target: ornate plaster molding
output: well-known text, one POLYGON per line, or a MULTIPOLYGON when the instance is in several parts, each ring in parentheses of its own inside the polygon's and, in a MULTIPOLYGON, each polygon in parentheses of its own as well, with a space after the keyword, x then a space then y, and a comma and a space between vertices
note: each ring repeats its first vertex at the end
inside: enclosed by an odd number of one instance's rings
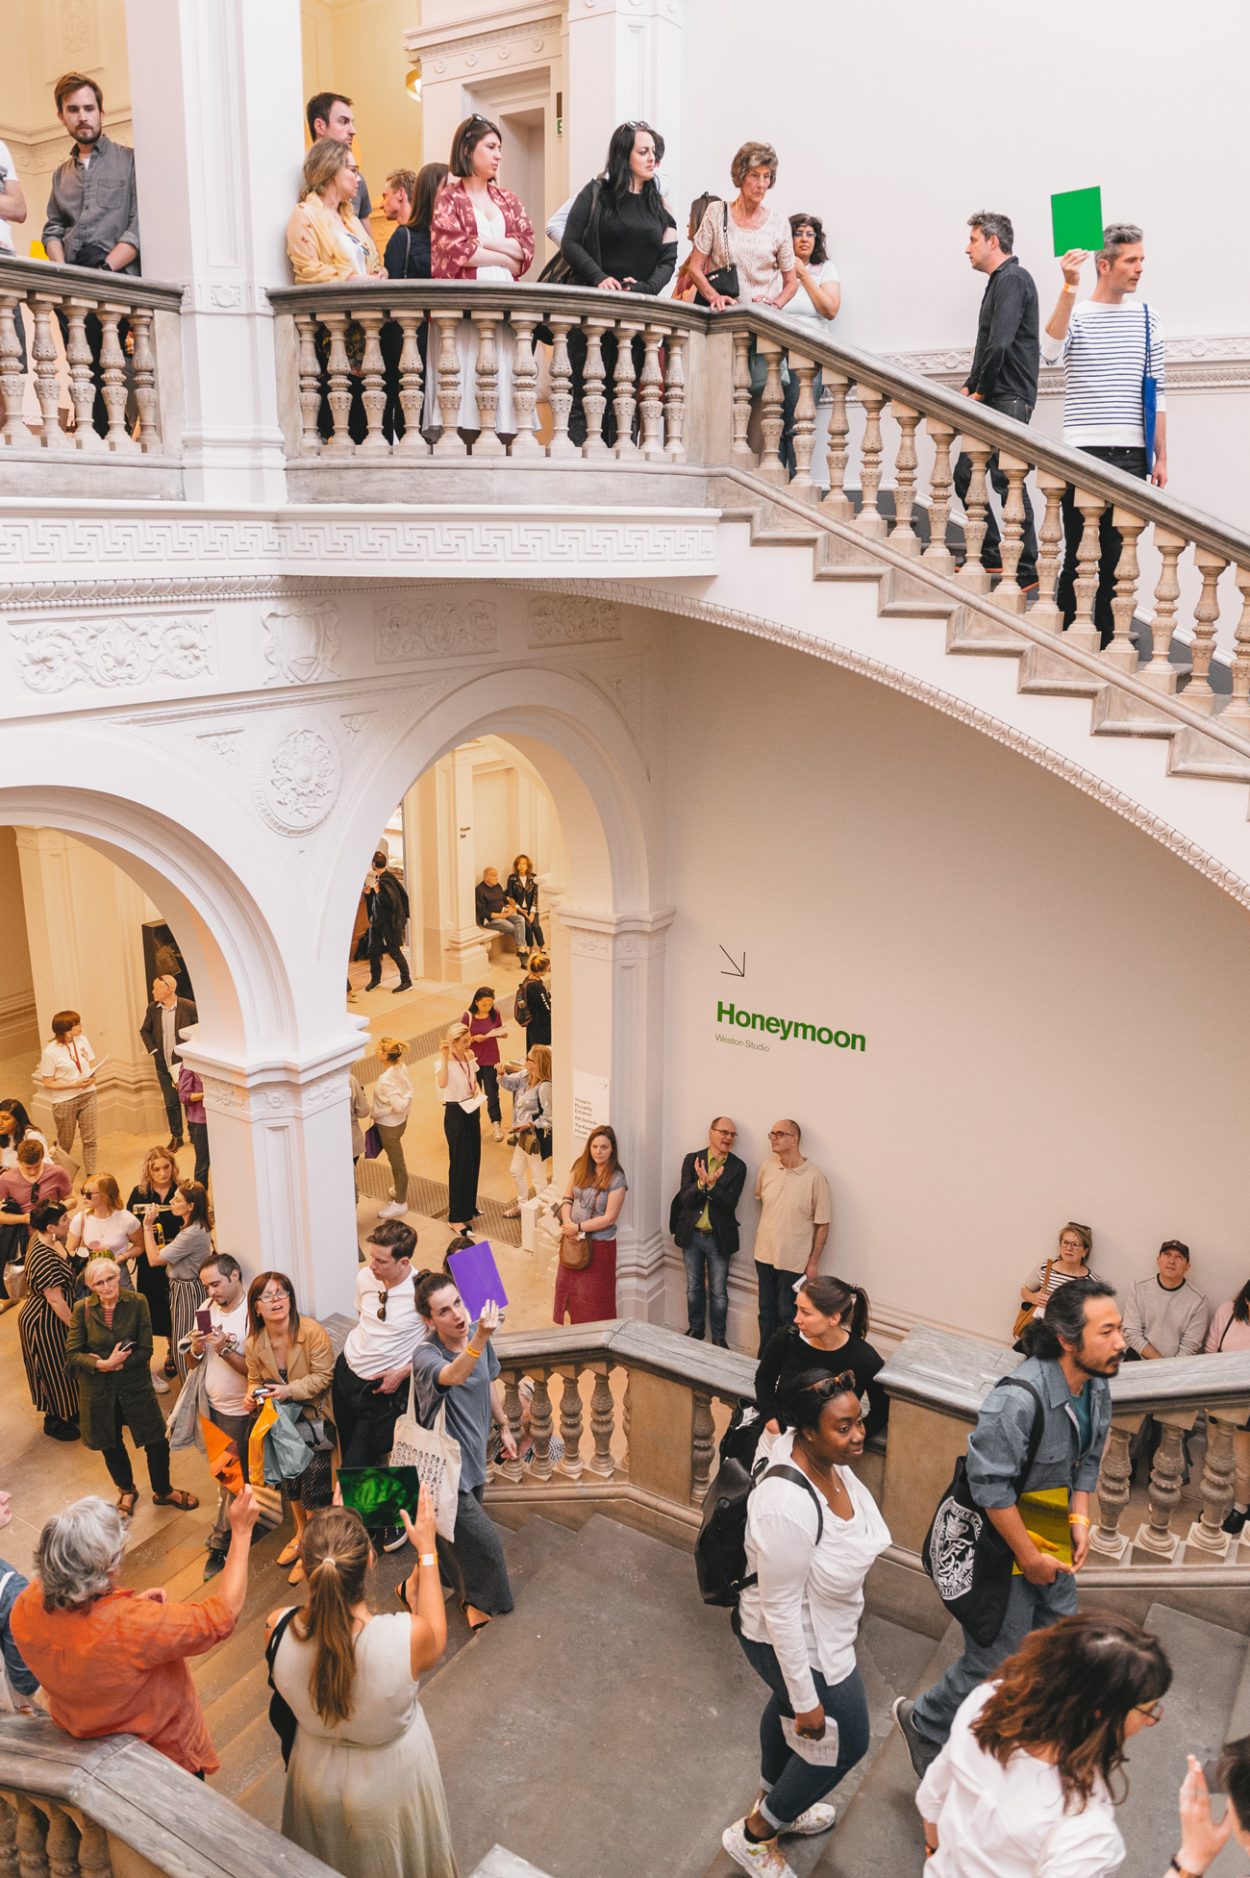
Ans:
POLYGON ((426 78, 444 79, 457 74, 480 72, 481 68, 509 64, 514 67, 559 51, 562 28, 561 14, 547 6, 524 8, 523 16, 495 29, 461 36, 440 27, 406 34, 406 46, 410 54, 419 57, 426 78))
POLYGON ((632 961, 662 957, 666 948, 668 931, 675 917, 675 909, 670 907, 639 913, 615 915, 585 912, 562 905, 552 910, 555 919, 568 935, 570 950, 575 956, 616 961, 632 961))
POLYGON ((282 835, 305 835, 320 825, 329 814, 341 791, 342 767, 337 747, 321 730, 304 725, 287 729, 272 739, 254 761, 251 780, 253 800, 261 816, 271 828, 282 835))
POLYGON ((20 683, 29 691, 48 696, 75 689, 112 689, 145 684, 158 677, 185 683, 203 678, 213 670, 212 615, 190 614, 41 620, 9 624, 8 631, 14 646, 14 666, 20 683))
POLYGON ((261 616, 267 639, 264 656, 271 669, 265 680, 266 686, 278 683, 311 683, 326 677, 337 677, 333 661, 339 649, 338 629, 339 611, 331 599, 276 604, 261 616))
POLYGON ((622 613, 619 606, 611 602, 598 607, 587 607, 578 599, 567 595, 543 594, 534 596, 529 603, 529 645, 535 648, 618 640, 622 637, 622 613))
MULTIPOLYGON (((1167 389, 1237 389, 1250 387, 1250 335, 1192 336, 1173 338, 1164 343, 1167 389)), ((964 382, 973 357, 970 346, 900 351, 884 355, 889 364, 954 386, 964 382)), ((1039 377, 1039 397, 1058 397, 1063 393, 1063 373, 1060 367, 1043 367, 1039 377)))
POLYGON ((253 1086, 208 1073, 202 1076, 204 1105, 210 1112, 255 1124, 285 1124, 304 1119, 339 1103, 346 1104, 349 1093, 348 1071, 339 1068, 301 1083, 293 1079, 276 1082, 270 1080, 253 1086))
POLYGON ((374 600, 375 639, 374 648, 375 663, 388 665, 429 656, 473 655, 495 650, 498 642, 498 622, 495 602, 481 599, 425 599, 414 594, 402 595, 391 594, 374 600))

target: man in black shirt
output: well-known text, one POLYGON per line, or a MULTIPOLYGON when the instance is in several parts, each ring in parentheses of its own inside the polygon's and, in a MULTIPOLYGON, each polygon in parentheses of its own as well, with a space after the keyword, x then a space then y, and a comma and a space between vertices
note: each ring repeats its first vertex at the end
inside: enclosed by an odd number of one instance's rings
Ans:
POLYGON ((409 915, 408 894, 399 879, 390 871, 387 852, 380 850, 374 853, 372 865, 376 880, 371 897, 367 896, 369 908, 369 955, 371 974, 366 989, 373 990, 379 987, 383 957, 389 957, 399 970, 400 978, 392 993, 397 995, 411 988, 412 981, 408 964, 401 947, 409 915))
MULTIPOLYGON (((1039 365, 1039 329, 1038 298, 1034 281, 1015 258, 1013 226, 1008 216, 985 212, 969 217, 970 236, 966 251, 973 269, 989 277, 980 308, 975 352, 963 394, 1023 423, 1029 423, 1036 402, 1039 365)), ((1023 544, 1017 575, 1021 588, 1037 587, 1037 540, 1028 488, 1023 490, 1025 514, 1023 544)), ((1001 537, 997 520, 987 503, 986 531, 981 551, 981 566, 992 572, 1001 572, 1001 537)), ((962 502, 966 500, 972 472, 971 459, 962 452, 954 468, 954 486, 962 502)), ((1009 485, 995 452, 987 462, 990 480, 1001 501, 1006 501, 1009 485)))

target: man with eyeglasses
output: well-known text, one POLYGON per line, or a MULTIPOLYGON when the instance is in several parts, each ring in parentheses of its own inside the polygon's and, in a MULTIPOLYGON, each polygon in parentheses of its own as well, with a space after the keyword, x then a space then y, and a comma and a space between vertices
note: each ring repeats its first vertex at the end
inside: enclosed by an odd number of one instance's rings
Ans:
POLYGON ((794 1323, 797 1281, 816 1277, 832 1219, 828 1179, 800 1153, 801 1130, 797 1121, 779 1120, 768 1133, 773 1158, 760 1168, 754 1192, 761 1209, 754 1248, 759 1298, 760 1358, 774 1333, 794 1323))
POLYGON ((365 1244, 367 1263, 358 1270, 356 1289, 357 1324, 349 1334, 336 1361, 333 1382, 334 1410, 344 1468, 383 1465, 393 1445, 394 1425, 407 1406, 406 1384, 411 1373, 413 1354, 427 1330, 417 1310, 411 1260, 417 1244, 417 1232, 401 1220, 379 1222, 365 1244))
POLYGON ((678 1191, 671 1203, 669 1229, 684 1258, 687 1285, 688 1337, 702 1341, 705 1336, 709 1292, 712 1341, 715 1346, 727 1349, 728 1289, 729 1260, 739 1248, 739 1227, 736 1210, 745 1182, 746 1166, 732 1150, 737 1134, 735 1123, 727 1116, 717 1116, 709 1127, 707 1147, 685 1155, 678 1191))

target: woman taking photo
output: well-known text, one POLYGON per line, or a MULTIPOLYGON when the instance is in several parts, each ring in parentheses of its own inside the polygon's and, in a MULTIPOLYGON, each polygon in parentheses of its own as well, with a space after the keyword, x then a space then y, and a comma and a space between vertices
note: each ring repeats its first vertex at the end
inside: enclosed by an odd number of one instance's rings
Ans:
POLYGON ((884 1361, 866 1338, 869 1320, 869 1303, 866 1291, 832 1276, 819 1276, 805 1280, 797 1295, 794 1325, 773 1334, 756 1371, 756 1404, 770 1434, 780 1433, 786 1426, 778 1403, 799 1375, 823 1369, 831 1374, 853 1373, 861 1396, 867 1396, 866 1436, 870 1438, 887 1423, 888 1397, 875 1379, 884 1361))
MULTIPOLYGON (((157 1146, 147 1151, 138 1182, 132 1190, 127 1203, 128 1210, 141 1221, 150 1217, 156 1222, 158 1244, 162 1245, 172 1240, 180 1229, 180 1223, 171 1206, 179 1175, 177 1164, 167 1147, 157 1146)), ((137 1288, 148 1302, 154 1338, 164 1338, 168 1344, 163 1376, 171 1379, 178 1374, 173 1348, 168 1275, 165 1268, 144 1258, 135 1260, 134 1272, 137 1288)))
POLYGON ((762 1797, 751 1812, 724 1831, 721 1844, 740 1867, 781 1877, 789 1869, 776 1844, 780 1834, 816 1835, 834 1826, 835 1810, 824 1798, 865 1755, 871 1738, 866 1698, 854 1655, 865 1577, 891 1538, 875 1502, 851 1470, 865 1439, 856 1377, 811 1373, 798 1377, 780 1404, 788 1432, 780 1436, 748 1502, 746 1537, 747 1582, 739 1601, 739 1641, 750 1665, 772 1692, 760 1724, 762 1797), (786 1737, 786 1721, 799 1737, 819 1743, 831 1722, 837 1729, 837 1760, 831 1764, 810 1760, 786 1737))
POLYGON ((457 1878, 446 1800, 434 1745, 418 1697, 419 1677, 436 1663, 446 1647, 446 1616, 439 1576, 433 1503, 422 1489, 415 1523, 401 1510, 406 1537, 417 1557, 401 1589, 405 1611, 375 1615, 368 1602, 367 1577, 375 1555, 359 1514, 338 1506, 313 1514, 304 1534, 301 1556, 309 1586, 307 1608, 272 1613, 268 1627, 278 1638, 272 1669, 274 1687, 295 1715, 296 1731, 287 1772, 282 1821, 282 1834, 333 1869, 360 1878, 457 1878))
POLYGON ((191 1510, 200 1504, 194 1495, 171 1486, 169 1444, 149 1369, 153 1345, 147 1302, 135 1291, 122 1289, 122 1270, 112 1258, 95 1257, 88 1263, 84 1277, 91 1296, 75 1305, 66 1343, 67 1361, 78 1383, 81 1435, 86 1449, 101 1452, 110 1477, 119 1491, 118 1508, 129 1519, 138 1500, 131 1460, 123 1439, 123 1427, 129 1430, 134 1445, 144 1447, 154 1503, 191 1510))
MULTIPOLYGON (((145 1214, 143 1225, 143 1250, 150 1264, 165 1268, 169 1281, 172 1334, 171 1341, 177 1372, 185 1383, 189 1366, 187 1346, 195 1325, 195 1313, 205 1302, 207 1294, 198 1274, 212 1254, 211 1223, 206 1190, 196 1181, 180 1181, 171 1198, 170 1207, 179 1229, 172 1239, 158 1244, 156 1213, 145 1214)), ((162 1389, 164 1377, 155 1379, 155 1387, 162 1389)))
POLYGON ((484 1099, 478 1087, 470 1031, 463 1022, 449 1026, 435 1062, 436 1091, 443 1105, 444 1130, 449 1154, 449 1188, 448 1221, 458 1233, 467 1234, 478 1211, 477 1191, 481 1154, 481 1131, 478 1114, 484 1099))
POLYGON ((531 954, 526 970, 526 975, 518 989, 514 1012, 515 1020, 525 1031, 527 1044, 531 1046, 541 1044, 551 1048, 551 994, 544 975, 550 970, 550 960, 539 952, 531 954))
POLYGON ((80 1438, 77 1383, 67 1364, 66 1342, 74 1307, 74 1273, 65 1252, 68 1211, 58 1199, 37 1202, 30 1213, 31 1236, 26 1255, 26 1295, 18 1321, 19 1338, 32 1404, 43 1416, 43 1434, 65 1442, 80 1438))
POLYGON ((407 1212, 409 1178, 403 1148, 403 1137, 407 1126, 413 1095, 411 1080, 404 1060, 407 1054, 407 1044, 395 1039, 383 1037, 377 1049, 385 1067, 374 1085, 372 1101, 372 1116, 390 1165, 392 1188, 390 1200, 379 1209, 379 1217, 385 1219, 398 1218, 407 1212))
POLYGON ((299 1313, 291 1280, 283 1273, 269 1270, 254 1279, 248 1290, 248 1335, 245 1345, 248 1385, 247 1412, 259 1407, 256 1391, 261 1387, 274 1402, 288 1401, 301 1404, 301 1433, 306 1429, 313 1455, 303 1473, 280 1484, 292 1511, 295 1535, 278 1555, 277 1564, 292 1566, 289 1583, 303 1582, 304 1568, 298 1553, 311 1514, 332 1504, 335 1433, 331 1419, 331 1389, 335 1356, 327 1333, 317 1321, 299 1313))
POLYGON ((461 1020, 469 1029, 476 1066, 476 1079, 484 1094, 495 1140, 500 1143, 503 1139, 502 1114, 499 1093, 500 1040, 507 1034, 502 1016, 495 1003, 494 989, 483 985, 474 992, 469 1009, 464 1012, 461 1020))
MULTIPOLYGON (((1041 1319, 1051 1295, 1064 1284, 1078 1278, 1097 1277, 1087 1262, 1092 1246, 1092 1232, 1088 1226, 1069 1221, 1059 1232, 1057 1253, 1030 1272, 1020 1290, 1021 1305, 1031 1307, 1030 1318, 1041 1319)), ((1017 1339, 1024 1333, 1018 1318, 1016 1334, 1017 1339)), ((1017 1341, 1016 1348, 1024 1348, 1017 1341)))
POLYGON ((506 895, 524 916, 526 949, 528 953, 536 948, 540 950, 544 944, 544 933, 539 919, 538 898, 538 882, 529 856, 521 853, 515 857, 506 885, 506 895))
POLYGON ((566 1312, 571 1323, 595 1321, 616 1317, 616 1231, 628 1184, 619 1163, 617 1139, 611 1126, 602 1125, 592 1130, 583 1152, 570 1171, 569 1182, 558 1209, 561 1237, 554 1303, 554 1322, 563 1324, 566 1312))
POLYGON ((924 1871, 936 1878, 1105 1878, 1120 1868, 1126 1849, 1116 1822, 1111 1782, 1124 1761, 1126 1741, 1159 1721, 1173 1672, 1158 1640, 1125 1618, 1079 1613, 1031 1634, 991 1681, 974 1688, 956 1712, 949 1740, 927 1772, 916 1795, 930 1855, 924 1871))
POLYGON ((519 1218, 522 1205, 546 1185, 545 1161, 550 1157, 552 1144, 552 1069, 550 1048, 536 1043, 530 1049, 523 1065, 507 1065, 501 1084, 513 1097, 513 1137, 515 1144, 510 1169, 516 1187, 517 1205, 505 1209, 504 1218, 519 1218))

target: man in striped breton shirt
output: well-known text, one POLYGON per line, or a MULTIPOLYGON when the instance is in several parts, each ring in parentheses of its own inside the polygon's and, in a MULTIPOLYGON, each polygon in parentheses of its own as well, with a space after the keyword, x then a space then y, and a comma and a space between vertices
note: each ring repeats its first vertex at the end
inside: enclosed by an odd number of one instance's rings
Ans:
MULTIPOLYGON (((1041 339, 1041 356, 1045 363, 1063 362, 1065 370, 1064 442, 1128 474, 1164 487, 1167 479, 1162 326, 1154 310, 1135 300, 1144 266, 1143 230, 1131 224, 1110 224, 1103 230, 1104 247, 1096 257, 1097 282, 1091 298, 1076 306, 1075 297, 1087 252, 1073 249, 1062 257, 1063 287, 1041 339), (1143 400, 1148 324, 1151 372, 1159 384, 1153 464, 1147 461, 1143 400)), ((1122 538, 1111 525, 1109 506, 1100 521, 1100 564, 1094 618, 1104 648, 1115 634, 1111 605, 1122 538)), ((1076 614, 1075 573, 1084 520, 1070 484, 1062 500, 1067 553, 1055 595, 1066 629, 1076 614)))

